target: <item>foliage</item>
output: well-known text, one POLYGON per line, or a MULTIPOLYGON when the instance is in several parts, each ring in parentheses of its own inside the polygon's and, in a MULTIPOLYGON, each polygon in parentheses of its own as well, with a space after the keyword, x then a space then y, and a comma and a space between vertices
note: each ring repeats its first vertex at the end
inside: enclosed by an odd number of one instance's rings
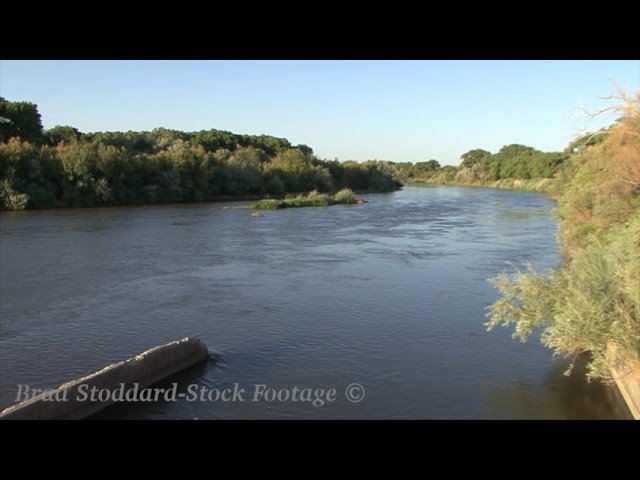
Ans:
POLYGON ((563 171, 563 182, 557 214, 561 224, 560 242, 565 254, 563 267, 542 274, 530 268, 528 272, 509 276, 504 273, 491 281, 504 296, 489 307, 490 327, 515 324, 515 336, 524 340, 538 327, 543 328, 542 340, 558 354, 574 358, 582 352, 590 352, 589 377, 610 378, 606 360, 607 348, 612 347, 633 368, 640 372, 640 95, 629 96, 619 91, 623 103, 617 110, 621 116, 599 143, 581 149, 572 157, 571 165, 563 171))
POLYGON ((23 140, 34 142, 40 142, 43 135, 43 131, 41 122, 41 118, 36 105, 29 102, 12 102, 0 97, 0 142, 5 142, 13 137, 19 137, 23 140))
POLYGON ((24 210, 28 203, 28 195, 23 193, 19 193, 14 190, 9 180, 5 179, 0 186, 0 201, 3 207, 8 210, 24 210))
POLYGON ((473 171, 472 179, 485 180, 498 180, 508 178, 524 179, 553 177, 563 163, 570 156, 560 152, 542 152, 531 147, 517 144, 512 144, 503 147, 497 154, 491 154, 483 150, 473 150, 462 155, 461 171, 473 171))
POLYGON ((354 192, 349 189, 342 189, 334 195, 325 194, 314 190, 305 195, 300 195, 283 199, 285 200, 266 199, 255 202, 245 206, 237 207, 237 209, 266 210, 273 210, 287 208, 316 207, 340 204, 355 204, 358 200, 354 192))
POLYGON ((279 209, 286 208, 286 205, 284 201, 277 200, 273 199, 264 199, 246 206, 237 207, 237 209, 242 209, 265 210, 274 210, 279 209))
POLYGON ((569 255, 586 247, 614 227, 625 222, 640 206, 640 115, 621 118, 611 129, 606 141, 582 151, 573 157, 574 171, 565 188, 565 193, 559 200, 561 207, 558 212, 562 227, 561 242, 564 252, 569 255))
POLYGON ((211 201, 232 196, 297 194, 316 190, 321 193, 330 193, 342 188, 376 191, 390 191, 400 188, 402 184, 393 178, 390 170, 376 162, 367 163, 324 161, 315 157, 311 148, 305 145, 294 147, 285 139, 263 135, 241 135, 215 129, 189 133, 159 127, 150 132, 105 132, 83 133, 71 126, 56 126, 43 133, 37 107, 31 103, 0 100, 0 209, 9 209, 98 206, 159 203, 211 201))
MULTIPOLYGON (((441 166, 438 161, 433 159, 418 163, 381 161, 375 162, 376 168, 387 173, 397 181, 404 182, 461 185, 472 185, 505 188, 522 188, 519 184, 530 185, 529 180, 551 179, 560 176, 565 168, 569 168, 571 155, 564 152, 542 152, 526 145, 513 144, 505 146, 495 154, 483 149, 473 149, 461 155, 461 163, 459 167, 441 166)), ((551 188, 551 182, 544 182, 545 188, 551 188)), ((376 186, 375 179, 370 179, 370 184, 376 186)), ((541 182, 533 182, 537 185, 541 182)))
POLYGON ((79 130, 73 127, 69 126, 59 126, 59 125, 49 129, 45 131, 44 139, 47 144, 51 146, 55 146, 62 142, 69 144, 74 141, 77 141, 81 138, 82 134, 79 130))
POLYGON ((354 192, 351 189, 345 188, 336 193, 335 198, 334 197, 336 203, 347 204, 353 204, 357 202, 357 199, 354 192))
POLYGON ((610 133, 605 130, 593 133, 589 132, 586 134, 579 137, 575 140, 570 143, 565 150, 565 153, 576 153, 588 147, 600 144, 607 138, 610 133))
POLYGON ((629 222, 610 231, 603 239, 593 242, 590 246, 576 254, 566 266, 544 275, 529 267, 529 272, 508 276, 504 273, 490 282, 502 292, 502 298, 488 308, 491 320, 488 324, 489 329, 499 325, 515 324, 514 336, 524 341, 538 327, 543 327, 542 340, 545 345, 554 349, 556 354, 573 358, 582 353, 589 352, 592 358, 588 366, 588 376, 606 378, 610 375, 606 363, 606 353, 608 345, 613 345, 626 361, 640 370, 640 290, 638 283, 640 276, 640 210, 636 212, 629 222))
POLYGON ((490 156, 491 154, 490 152, 482 149, 475 149, 467 152, 461 155, 461 161, 462 159, 461 166, 464 167, 471 167, 474 165, 481 163, 484 158, 490 156))

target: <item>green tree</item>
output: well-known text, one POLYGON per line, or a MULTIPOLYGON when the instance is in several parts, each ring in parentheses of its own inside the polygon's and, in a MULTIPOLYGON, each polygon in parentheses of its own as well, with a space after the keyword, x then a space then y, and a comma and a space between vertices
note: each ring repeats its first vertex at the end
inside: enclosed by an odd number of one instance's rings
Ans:
POLYGON ((274 175, 266 182, 265 187, 266 192, 271 195, 281 195, 285 193, 285 185, 281 178, 277 174, 274 175))
POLYGON ((45 131, 44 137, 45 141, 48 145, 53 146, 57 145, 61 142, 70 143, 73 141, 76 141, 80 139, 82 134, 79 130, 73 127, 69 126, 63 126, 57 125, 45 131))
POLYGON ((23 140, 26 141, 39 143, 42 139, 43 133, 41 118, 36 105, 29 102, 12 102, 0 97, 0 142, 6 142, 12 137, 19 137, 23 140))
POLYGON ((419 175, 429 172, 433 172, 441 168, 440 164, 436 159, 432 159, 425 162, 417 162, 414 166, 413 170, 416 176, 421 176, 419 175))
MULTIPOLYGON (((37 108, 33 104, 8 102, 2 98, 2 140, 0 144, 0 182, 2 198, 0 209, 98 206, 166 202, 187 202, 213 200, 219 197, 267 192, 271 194, 297 193, 315 190, 326 194, 341 188, 389 192, 402 186, 393 176, 401 169, 391 162, 371 161, 362 163, 326 161, 317 158, 310 147, 302 144, 293 149, 287 139, 264 135, 240 135, 213 129, 190 133, 158 127, 151 132, 119 131, 82 133, 72 126, 56 126, 46 131, 43 137, 37 108), (27 128, 30 117, 33 129, 27 128), (30 137, 36 141, 25 141, 30 137)), ((427 168, 438 167, 436 162, 428 163, 427 168)))
POLYGON ((477 163, 483 162, 481 161, 492 154, 490 152, 482 149, 473 149, 461 155, 461 162, 462 160, 461 167, 469 167, 477 163))
POLYGON ((308 146, 303 144, 298 144, 300 145, 296 145, 294 148, 298 149, 306 156, 312 156, 313 154, 313 150, 312 148, 308 146))
POLYGON ((260 151, 253 147, 244 147, 236 150, 228 161, 236 185, 235 189, 240 193, 256 193, 260 191, 262 186, 261 175, 261 158, 260 151))

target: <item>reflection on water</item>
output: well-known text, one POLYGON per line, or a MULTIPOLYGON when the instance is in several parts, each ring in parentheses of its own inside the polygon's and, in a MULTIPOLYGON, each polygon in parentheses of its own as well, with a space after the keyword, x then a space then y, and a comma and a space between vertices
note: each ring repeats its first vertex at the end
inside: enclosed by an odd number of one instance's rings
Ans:
POLYGON ((321 407, 292 402, 189 402, 119 405, 95 417, 102 418, 624 418, 610 387, 585 382, 583 376, 563 377, 564 366, 534 339, 525 344, 513 340, 508 329, 485 330, 485 307, 497 299, 497 292, 485 281, 502 271, 529 262, 544 270, 560 262, 555 240, 556 226, 548 214, 555 204, 542 196, 531 193, 472 188, 408 187, 396 193, 367 196, 368 205, 269 211, 256 220, 246 211, 221 209, 226 204, 205 204, 1 213, 0 224, 0 408, 14 403, 18 383, 47 389, 157 345, 186 336, 201 337, 216 359, 175 377, 184 391, 191 384, 212 389, 238 385, 249 390, 262 383, 272 388, 336 388, 337 400, 321 407), (366 389, 366 399, 355 404, 346 398, 346 388, 356 382, 366 389))
POLYGON ((633 419, 617 388, 607 386, 598 381, 586 382, 585 378, 587 358, 583 356, 577 359, 573 370, 569 376, 565 375, 568 365, 567 361, 558 361, 545 375, 541 382, 537 384, 526 378, 515 378, 505 385, 487 386, 486 398, 495 417, 511 418, 558 419, 633 419))
POLYGON ((550 214, 547 208, 531 208, 533 209, 521 210, 505 210, 503 213, 504 217, 510 220, 521 220, 525 221, 530 219, 534 217, 546 217, 550 214))

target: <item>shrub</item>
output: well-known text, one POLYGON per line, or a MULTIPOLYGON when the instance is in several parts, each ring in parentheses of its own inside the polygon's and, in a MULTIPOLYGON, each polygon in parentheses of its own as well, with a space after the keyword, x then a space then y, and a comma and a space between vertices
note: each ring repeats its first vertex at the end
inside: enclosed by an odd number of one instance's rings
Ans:
POLYGON ((0 207, 7 210, 24 210, 27 206, 29 199, 27 194, 18 192, 13 189, 9 180, 4 180, 0 186, 0 207))
POLYGON ((637 282, 640 277, 640 210, 629 223, 613 230, 601 240, 595 242, 574 256, 571 262, 564 267, 544 275, 529 266, 526 274, 520 272, 511 276, 503 274, 490 282, 501 291, 503 297, 488 308, 491 321, 487 325, 490 330, 497 325, 515 324, 514 336, 524 342, 537 327, 543 327, 542 340, 545 345, 554 349, 556 354, 575 358, 579 354, 589 352, 592 358, 588 366, 588 377, 610 378, 605 356, 608 344, 613 344, 624 359, 640 371, 640 289, 637 282))
POLYGON ((610 378, 606 355, 607 349, 612 346, 631 369, 640 373, 640 94, 628 96, 619 91, 623 105, 614 109, 621 117, 602 142, 583 150, 572 158, 570 169, 565 170, 557 212, 561 225, 560 239, 565 255, 565 263, 561 268, 542 274, 529 267, 526 273, 519 272, 510 276, 503 273, 490 282, 502 292, 502 298, 489 307, 489 329, 499 325, 515 324, 514 336, 524 341, 538 327, 543 327, 542 342, 560 355, 575 358, 582 353, 589 352, 591 359, 587 367, 589 377, 610 378))
POLYGON ((336 203, 345 204, 355 204, 357 200, 355 193, 349 188, 346 188, 341 190, 335 194, 334 199, 336 203))

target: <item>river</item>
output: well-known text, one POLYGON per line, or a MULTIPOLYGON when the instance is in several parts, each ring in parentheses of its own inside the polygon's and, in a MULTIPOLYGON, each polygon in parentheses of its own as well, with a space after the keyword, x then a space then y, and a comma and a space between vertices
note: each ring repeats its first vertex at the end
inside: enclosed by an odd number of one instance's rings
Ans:
POLYGON ((542 269, 560 264, 555 237, 558 227, 549 214, 555 203, 539 194, 478 188, 408 186, 397 193, 366 195, 367 205, 268 211, 260 218, 252 218, 248 211, 221 209, 237 203, 171 205, 92 209, 4 212, 0 216, 0 409, 15 402, 18 384, 50 388, 167 341, 194 335, 204 341, 212 353, 210 361, 170 379, 185 396, 177 401, 117 405, 99 414, 97 418, 194 419, 239 418, 455 419, 468 418, 623 418, 627 414, 612 387, 586 382, 582 375, 563 376, 567 362, 557 359, 534 338, 523 344, 511 338, 511 329, 485 330, 485 307, 499 297, 486 279, 529 262, 542 269), (268 401, 269 395, 255 398, 256 391, 291 389, 336 390, 323 406, 306 401, 268 401), (194 402, 192 394, 234 388, 247 392, 230 401, 209 397, 194 402))

